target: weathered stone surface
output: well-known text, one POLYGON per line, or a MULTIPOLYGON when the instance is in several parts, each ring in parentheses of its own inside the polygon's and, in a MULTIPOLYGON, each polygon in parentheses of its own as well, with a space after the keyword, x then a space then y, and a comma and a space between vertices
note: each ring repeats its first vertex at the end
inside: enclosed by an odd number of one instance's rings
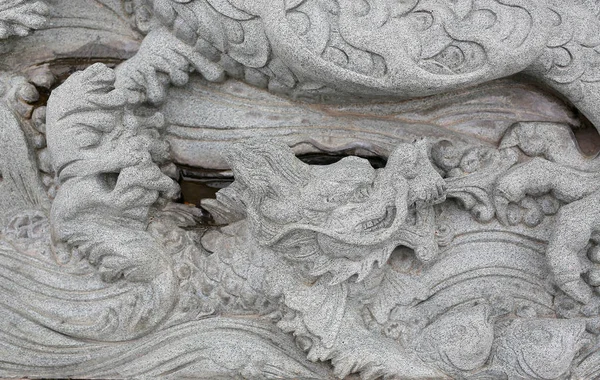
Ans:
POLYGON ((600 376, 600 163, 596 155, 598 134, 579 133, 600 127, 599 100, 600 6, 594 1, 513 0, 403 1, 379 0, 118 0, 63 1, 0 0, 1 95, 0 116, 0 377, 81 378, 194 378, 535 379, 592 379, 600 376), (221 181, 216 197, 189 204, 181 202, 180 177, 221 181))

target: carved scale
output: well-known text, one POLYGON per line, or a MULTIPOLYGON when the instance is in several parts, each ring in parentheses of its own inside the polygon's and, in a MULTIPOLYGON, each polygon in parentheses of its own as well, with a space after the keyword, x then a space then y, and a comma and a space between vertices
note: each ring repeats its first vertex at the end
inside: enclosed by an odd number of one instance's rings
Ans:
POLYGON ((251 0, 106 0, 70 5, 65 1, 0 0, 3 101, 0 119, 0 377, 121 378, 207 378, 592 379, 600 376, 600 208, 600 164, 596 156, 584 154, 572 132, 584 124, 599 125, 600 8, 594 1, 506 0, 251 0), (197 205, 178 203, 181 172, 234 179, 231 184, 197 205), (310 165, 305 157, 316 154, 342 156, 329 165, 310 165), (374 167, 367 159, 383 158, 386 164, 374 167))

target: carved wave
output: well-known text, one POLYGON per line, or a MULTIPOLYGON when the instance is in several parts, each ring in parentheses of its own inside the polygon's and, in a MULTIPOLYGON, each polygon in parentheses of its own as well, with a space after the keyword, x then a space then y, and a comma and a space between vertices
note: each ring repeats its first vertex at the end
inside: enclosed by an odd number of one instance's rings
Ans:
POLYGON ((0 243, 0 343, 1 350, 0 375, 5 376, 123 378, 156 377, 177 379, 183 377, 206 378, 229 378, 239 376, 254 378, 259 375, 269 378, 329 378, 326 367, 308 362, 296 348, 291 338, 272 325, 258 320, 218 317, 191 321, 170 327, 165 327, 135 339, 125 339, 113 342, 102 341, 111 337, 111 330, 117 327, 123 332, 121 324, 146 313, 152 313, 152 303, 146 290, 131 285, 123 286, 103 283, 87 263, 74 258, 70 264, 58 265, 51 254, 45 256, 15 249, 23 244, 22 240, 12 242, 5 240, 0 243), (87 339, 91 332, 97 332, 96 340, 87 339))

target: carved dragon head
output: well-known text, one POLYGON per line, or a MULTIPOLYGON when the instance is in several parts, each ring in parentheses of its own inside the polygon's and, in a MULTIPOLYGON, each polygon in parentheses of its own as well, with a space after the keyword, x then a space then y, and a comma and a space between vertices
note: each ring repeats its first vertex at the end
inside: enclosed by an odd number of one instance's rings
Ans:
POLYGON ((361 281, 370 271, 374 263, 382 265, 399 242, 397 237, 405 229, 410 217, 409 206, 422 208, 442 200, 444 195, 444 182, 428 161, 425 141, 401 145, 391 153, 386 168, 374 169, 365 158, 347 157, 331 165, 310 166, 297 159, 287 146, 273 141, 256 140, 236 145, 227 155, 236 179, 232 186, 219 192, 218 201, 232 205, 247 216, 253 234, 260 244, 277 250, 292 260, 312 263, 311 274, 317 276, 330 272, 333 276, 332 283, 340 282, 357 273, 361 281))

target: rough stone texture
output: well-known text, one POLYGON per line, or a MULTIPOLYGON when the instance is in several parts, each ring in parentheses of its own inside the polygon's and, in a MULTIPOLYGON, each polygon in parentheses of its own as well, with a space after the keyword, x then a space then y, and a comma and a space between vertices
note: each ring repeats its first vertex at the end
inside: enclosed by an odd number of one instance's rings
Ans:
POLYGON ((0 377, 81 378, 213 378, 588 379, 600 377, 600 160, 581 151, 576 132, 600 126, 600 6, 595 1, 509 0, 85 0, 0 0, 1 103, 0 108, 0 377), (200 180, 212 175, 232 183, 198 205, 181 203, 179 181, 184 172, 200 180))

